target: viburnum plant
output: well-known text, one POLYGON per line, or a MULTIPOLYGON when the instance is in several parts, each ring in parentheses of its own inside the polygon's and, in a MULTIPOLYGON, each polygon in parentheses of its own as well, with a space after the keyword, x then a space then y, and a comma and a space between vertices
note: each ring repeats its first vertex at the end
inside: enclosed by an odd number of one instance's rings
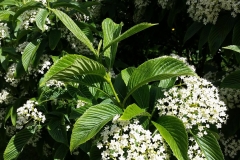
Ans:
POLYGON ((128 67, 115 74, 113 69, 119 42, 135 34, 157 24, 143 23, 134 26, 121 34, 123 23, 117 24, 107 17, 102 23, 102 31, 98 31, 91 22, 85 23, 89 14, 88 9, 96 2, 54 1, 4 1, 0 3, 4 11, 1 14, 1 64, 0 121, 1 133, 0 153, 4 160, 18 159, 25 159, 29 152, 38 154, 41 159, 62 159, 66 158, 87 159, 170 159, 175 157, 180 160, 193 159, 213 159, 220 160, 224 158, 217 140, 218 130, 227 120, 225 103, 220 100, 218 90, 209 82, 197 76, 194 69, 184 59, 174 56, 164 56, 149 60, 137 67, 128 67), (98 40, 92 37, 97 36, 98 40))

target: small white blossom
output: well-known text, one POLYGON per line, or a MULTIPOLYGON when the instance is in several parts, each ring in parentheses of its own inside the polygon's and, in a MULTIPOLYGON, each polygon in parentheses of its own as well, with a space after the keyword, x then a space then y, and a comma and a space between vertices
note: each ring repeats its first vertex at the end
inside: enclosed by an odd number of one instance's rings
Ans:
POLYGON ((163 159, 161 160, 169 159, 169 156, 167 152, 167 147, 162 137, 158 134, 154 135, 148 130, 143 129, 143 128, 136 119, 132 121, 122 121, 118 120, 119 116, 118 114, 112 121, 113 124, 109 126, 105 126, 105 127, 101 133, 101 138, 99 142, 98 140, 97 147, 103 150, 101 154, 103 160, 110 159, 116 159, 116 158, 129 160, 134 159, 141 159, 145 160, 146 159, 152 160, 163 159))
POLYGON ((225 138, 223 134, 221 132, 220 137, 220 141, 224 147, 223 153, 224 151, 225 156, 229 156, 230 158, 235 159, 235 158, 240 150, 240 140, 237 136, 237 135, 232 136, 228 138, 225 138))

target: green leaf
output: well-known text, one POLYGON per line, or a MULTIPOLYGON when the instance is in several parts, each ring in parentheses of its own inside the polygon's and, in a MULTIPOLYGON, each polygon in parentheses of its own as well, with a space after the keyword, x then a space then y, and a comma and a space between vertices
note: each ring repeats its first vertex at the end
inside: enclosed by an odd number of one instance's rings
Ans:
POLYGON ((110 42, 108 45, 104 47, 103 52, 107 49, 112 45, 121 41, 139 32, 153 26, 157 25, 158 24, 145 23, 141 23, 139 24, 138 24, 132 27, 126 31, 118 37, 110 42))
POLYGON ((204 26, 203 23, 195 22, 193 22, 191 26, 188 28, 184 37, 184 43, 192 37, 204 26))
POLYGON ((16 14, 14 12, 6 10, 2 11, 0 11, 0 21, 8 21, 10 16, 16 14))
POLYGON ((161 57, 149 60, 140 65, 137 69, 135 69, 130 78, 127 86, 129 91, 127 95, 124 100, 123 104, 124 104, 129 96, 137 89, 143 85, 149 82, 166 79, 183 75, 196 75, 194 72, 188 65, 181 61, 174 58, 167 56, 163 56, 165 57, 161 57))
POLYGON ((234 45, 230 45, 222 48, 227 49, 240 53, 240 46, 234 45))
POLYGON ((236 70, 238 71, 235 71, 231 73, 222 81, 221 86, 221 87, 228 88, 240 89, 240 70, 236 70))
POLYGON ((136 68, 134 67, 130 67, 128 68, 127 68, 121 71, 121 76, 127 87, 128 83, 128 82, 133 72, 136 68))
POLYGON ((55 63, 53 65, 48 71, 41 82, 41 86, 51 79, 54 79, 65 82, 79 82, 76 80, 76 76, 87 74, 85 75, 95 75, 99 76, 103 78, 106 76, 106 72, 104 66, 99 63, 84 56, 80 55, 68 54, 60 59, 55 63))
POLYGON ((150 118, 151 114, 149 114, 149 113, 144 110, 146 109, 142 109, 135 104, 132 104, 128 106, 124 111, 122 115, 119 119, 122 120, 129 120, 137 116, 149 116, 150 118))
POLYGON ((55 141, 65 144, 67 147, 68 145, 68 140, 66 131, 66 127, 63 123, 62 125, 62 121, 61 119, 57 119, 55 118, 51 120, 50 121, 47 126, 48 130, 48 132, 55 141))
POLYGON ((150 90, 148 85, 145 85, 139 88, 135 91, 134 91, 132 95, 135 100, 140 108, 144 108, 145 109, 149 107, 150 94, 150 90))
POLYGON ((44 8, 44 5, 40 2, 35 1, 31 1, 27 3, 22 6, 21 7, 18 11, 17 9, 17 11, 13 17, 13 21, 14 21, 24 12, 31 9, 38 8, 44 8))
MULTIPOLYGON (((239 46, 240 44, 240 37, 239 39, 240 31, 240 21, 238 21, 235 25, 233 31, 232 40, 232 44, 237 45, 239 46)), ((240 64, 240 54, 235 52, 234 54, 235 54, 236 59, 239 64, 240 64)))
POLYGON ((56 14, 56 15, 69 30, 84 44, 96 55, 96 52, 93 46, 93 45, 87 37, 83 32, 69 16, 63 12, 59 10, 55 9, 49 9, 56 14))
POLYGON ((232 29, 235 23, 235 19, 230 16, 221 16, 223 17, 219 17, 217 22, 211 29, 208 39, 209 47, 212 54, 215 54, 221 46, 227 36, 232 29), (229 23, 226 23, 227 22, 229 23))
POLYGON ((202 136, 204 137, 199 138, 197 135, 197 131, 191 131, 193 132, 193 136, 199 146, 204 154, 207 160, 224 160, 224 156, 223 155, 220 147, 216 139, 212 133, 207 131, 208 133, 209 134, 202 136))
POLYGON ((15 0, 5 0, 0 2, 0 6, 5 5, 10 6, 14 5, 12 6, 21 6, 22 4, 22 3, 15 0))
POLYGON ((188 136, 183 123, 182 122, 182 121, 175 117, 171 116, 163 116, 159 118, 158 123, 152 121, 153 125, 157 128, 161 135, 168 144, 170 147, 172 151, 174 156, 179 160, 187 160, 188 158, 188 153, 187 155, 188 147, 188 136))
POLYGON ((4 160, 9 160, 16 159, 23 149, 23 148, 28 141, 34 134, 35 133, 31 130, 27 128, 26 128, 22 130, 12 137, 8 143, 8 144, 4 152, 4 160))
MULTIPOLYGON (((117 38, 121 33, 122 28, 123 24, 122 23, 118 24, 114 23, 110 18, 106 18, 102 23, 103 35, 103 47, 105 48, 113 40, 117 38)), ((117 50, 118 44, 119 43, 114 43, 114 44, 104 51, 104 55, 105 61, 107 65, 109 70, 113 67, 114 62, 117 50)))
POLYGON ((56 151, 54 155, 54 160, 64 160, 66 155, 67 154, 69 149, 68 148, 66 145, 62 144, 56 149, 56 151))
POLYGON ((112 119, 115 115, 123 113, 122 112, 122 110, 118 107, 112 104, 99 104, 89 108, 76 122, 72 131, 70 146, 70 150, 71 152, 81 144, 85 143, 87 141, 93 137, 100 131, 102 127, 112 120, 112 119))
POLYGON ((169 88, 173 87, 176 81, 176 77, 172 78, 161 80, 158 86, 158 87, 165 88, 169 88))
POLYGON ((208 41, 208 39, 212 26, 211 24, 207 24, 207 25, 203 27, 202 32, 201 30, 199 41, 198 48, 201 52, 203 45, 205 45, 208 41))
POLYGON ((52 4, 52 8, 56 8, 63 7, 65 8, 66 7, 74 9, 78 11, 83 14, 87 15, 88 16, 90 15, 88 10, 86 9, 88 8, 83 5, 85 2, 80 2, 82 3, 71 1, 57 1, 52 3, 50 4, 52 4))
POLYGON ((61 31, 59 30, 51 30, 49 34, 49 38, 48 36, 49 40, 49 46, 51 50, 54 50, 55 49, 57 45, 60 40, 61 36, 61 31))
POLYGON ((34 61, 34 58, 36 54, 36 52, 41 42, 39 40, 38 42, 36 41, 32 42, 31 42, 25 47, 22 57, 22 63, 25 70, 26 71, 28 71, 28 68, 32 61, 34 61))
POLYGON ((45 27, 45 22, 49 14, 49 12, 45 9, 39 9, 39 10, 35 18, 36 24, 39 29, 42 30, 43 33, 45 30, 44 25, 45 27))

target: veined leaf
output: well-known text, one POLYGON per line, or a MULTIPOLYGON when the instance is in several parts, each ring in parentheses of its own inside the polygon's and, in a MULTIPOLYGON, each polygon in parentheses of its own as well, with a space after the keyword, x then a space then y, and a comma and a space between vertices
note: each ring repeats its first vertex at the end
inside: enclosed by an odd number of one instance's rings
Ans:
POLYGON ((87 7, 90 7, 94 5, 101 4, 97 2, 93 3, 89 4, 91 3, 86 4, 86 2, 80 2, 82 3, 71 1, 57 1, 52 3, 50 4, 52 4, 52 8, 65 7, 72 8, 78 11, 83 14, 87 15, 88 16, 90 15, 89 10, 88 12, 87 7))
POLYGON ((82 31, 76 24, 68 15, 61 11, 56 9, 49 9, 56 14, 56 15, 69 30, 83 43, 96 55, 96 52, 93 46, 93 45, 87 37, 82 31))
POLYGON ((13 21, 15 21, 18 17, 19 16, 24 12, 30 9, 39 8, 44 8, 44 5, 40 2, 35 1, 31 1, 27 3, 22 6, 21 7, 18 11, 17 9, 17 11, 13 17, 13 21))
POLYGON ((52 50, 54 50, 56 47, 61 37, 61 31, 59 30, 51 30, 49 36, 49 48, 52 50))
POLYGON ((148 85, 144 85, 142 86, 136 90, 134 91, 132 95, 139 107, 143 109, 147 109, 149 106, 150 94, 150 90, 148 85))
POLYGON ((48 12, 46 9, 40 9, 37 14, 35 18, 36 24, 38 28, 44 32, 45 28, 44 29, 46 19, 47 19, 49 13, 48 12))
POLYGON ((172 78, 161 80, 158 86, 158 87, 165 88, 169 88, 173 87, 176 81, 176 77, 172 78))
MULTIPOLYGON (((103 36, 103 47, 105 48, 112 40, 118 38, 121 33, 122 28, 123 24, 122 23, 118 24, 114 23, 109 17, 102 22, 103 36)), ((104 52, 105 61, 107 65, 109 70, 113 67, 113 65, 115 58, 117 50, 118 44, 119 43, 114 43, 107 49, 104 52)))
POLYGON ((135 104, 132 104, 128 106, 124 111, 122 115, 119 119, 122 120, 129 120, 137 116, 149 116, 150 118, 151 114, 150 114, 143 109, 142 109, 135 104))
POLYGON ((204 26, 203 23, 195 22, 193 22, 191 26, 188 28, 184 37, 184 43, 192 37, 204 26))
MULTIPOLYGON (((239 39, 240 31, 240 21, 238 21, 235 25, 233 31, 232 40, 232 44, 237 45, 239 46, 240 44, 240 37, 239 39)), ((239 64, 240 64, 240 54, 235 52, 234 54, 235 54, 236 59, 239 64)))
POLYGON ((66 155, 67 154, 69 149, 68 148, 66 145, 62 144, 56 149, 56 151, 54 155, 54 160, 64 160, 66 155))
POLYGON ((9 19, 9 18, 10 15, 14 15, 15 13, 11 11, 5 10, 4 11, 0 11, 0 21, 4 21, 4 20, 8 21, 9 19))
POLYGON ((124 100, 123 104, 125 104, 125 103, 127 99, 136 89, 149 82, 166 79, 183 75, 196 75, 194 72, 188 65, 181 61, 171 57, 165 56, 149 60, 140 65, 139 67, 135 69, 130 78, 128 82, 128 86, 127 86, 129 91, 127 95, 124 100))
POLYGON ((197 131, 191 131, 193 132, 193 136, 199 146, 204 154, 207 160, 224 160, 224 156, 223 155, 220 147, 216 139, 212 133, 207 131, 208 133, 202 137, 200 139, 197 135, 197 131))
POLYGON ((238 70, 239 71, 235 71, 227 76, 222 82, 221 85, 221 87, 228 88, 240 89, 240 71, 238 70))
POLYGON ((62 124, 62 120, 60 118, 58 119, 52 119, 48 124, 47 129, 48 127, 48 132, 55 141, 65 144, 67 147, 68 145, 68 140, 67 136, 66 129, 65 125, 62 124))
POLYGON ((104 47, 103 52, 107 49, 112 45, 121 41, 139 32, 155 25, 156 25, 158 24, 145 23, 141 23, 139 24, 138 24, 132 27, 126 31, 118 37, 110 42, 107 46, 104 47))
POLYGON ((133 72, 136 68, 134 67, 131 67, 127 68, 121 71, 121 76, 123 80, 127 87, 128 83, 128 82, 133 72))
POLYGON ((217 23, 211 29, 208 39, 209 47, 212 54, 215 54, 221 46, 223 42, 229 33, 232 29, 235 23, 235 19, 230 16, 222 16, 224 17, 219 17, 217 23), (229 23, 226 23, 227 22, 229 23))
POLYGON ((12 6, 20 6, 22 3, 15 0, 5 0, 0 2, 0 6, 5 5, 10 6, 14 5, 12 6))
POLYGON ((27 128, 26 128, 22 130, 12 137, 9 142, 4 152, 4 160, 9 160, 16 159, 23 149, 23 148, 28 141, 34 134, 35 133, 31 130, 27 128))
POLYGON ((211 30, 212 26, 211 24, 206 24, 208 25, 204 26, 201 32, 199 40, 198 49, 201 50, 202 50, 203 45, 207 43, 208 41, 209 34, 211 30))
POLYGON ((70 81, 75 81, 77 80, 73 77, 86 74, 84 75, 97 75, 103 78, 106 76, 106 72, 104 66, 99 63, 84 56, 80 55, 68 54, 57 61, 48 71, 45 75, 41 83, 41 86, 49 80, 51 79, 55 79, 61 81, 66 81, 66 82, 70 81))
POLYGON ((188 138, 187 133, 185 129, 184 124, 178 118, 171 116, 163 116, 159 118, 158 123, 152 121, 152 122, 156 128, 157 128, 161 135, 168 144, 173 152, 174 156, 179 160, 187 160, 188 158, 187 152, 188 150, 188 138))
POLYGON ((37 50, 41 42, 39 41, 37 42, 31 42, 25 47, 22 57, 22 63, 25 70, 26 71, 28 71, 28 68, 30 64, 33 60, 35 56, 37 50))
POLYGON ((240 46, 234 45, 230 45, 222 48, 227 49, 240 53, 240 46))
POLYGON ((104 125, 105 125, 110 121, 111 121, 114 116, 122 113, 122 111, 119 107, 112 104, 99 104, 89 108, 76 122, 72 131, 70 146, 70 150, 71 152, 81 144, 85 143, 87 141, 97 134, 101 129, 104 125))

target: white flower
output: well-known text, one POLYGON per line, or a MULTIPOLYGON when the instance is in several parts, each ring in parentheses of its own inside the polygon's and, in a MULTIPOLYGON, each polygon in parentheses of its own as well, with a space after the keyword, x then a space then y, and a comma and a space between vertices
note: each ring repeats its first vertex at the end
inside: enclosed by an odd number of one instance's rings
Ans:
POLYGON ((240 140, 237 136, 237 135, 232 136, 228 138, 225 138, 223 134, 221 132, 220 137, 220 141, 224 147, 224 151, 223 149, 225 156, 229 156, 230 158, 235 159, 235 158, 240 150, 240 140))
POLYGON ((221 128, 221 124, 226 123, 227 117, 227 113, 226 115, 227 108, 224 102, 220 98, 218 89, 210 82, 202 78, 196 77, 182 76, 180 78, 182 82, 180 86, 176 86, 172 88, 165 92, 165 98, 159 99, 156 105, 159 111, 159 115, 172 115, 177 117, 182 120, 186 128, 186 129, 190 129, 194 126, 198 126, 199 133, 198 136, 200 137, 204 135, 204 128, 210 126, 208 125, 213 124, 220 128, 221 128))
POLYGON ((32 100, 28 100, 23 106, 17 109, 17 116, 16 127, 17 129, 21 129, 23 126, 24 125, 30 121, 32 118, 35 123, 44 123, 46 119, 44 115, 35 108, 34 108, 37 104, 38 103, 32 100))
POLYGON ((86 103, 85 102, 81 100, 77 100, 77 104, 76 108, 79 108, 85 105, 86 103))
POLYGON ((148 159, 152 160, 161 159, 168 159, 169 157, 167 151, 167 147, 162 138, 159 134, 152 135, 150 131, 144 129, 135 118, 135 120, 125 122, 118 120, 119 116, 120 115, 116 115, 113 119, 113 124, 109 126, 105 126, 102 132, 100 133, 101 137, 97 144, 98 149, 103 149, 101 154, 103 160, 107 159, 116 158, 131 160, 132 159, 148 159))

